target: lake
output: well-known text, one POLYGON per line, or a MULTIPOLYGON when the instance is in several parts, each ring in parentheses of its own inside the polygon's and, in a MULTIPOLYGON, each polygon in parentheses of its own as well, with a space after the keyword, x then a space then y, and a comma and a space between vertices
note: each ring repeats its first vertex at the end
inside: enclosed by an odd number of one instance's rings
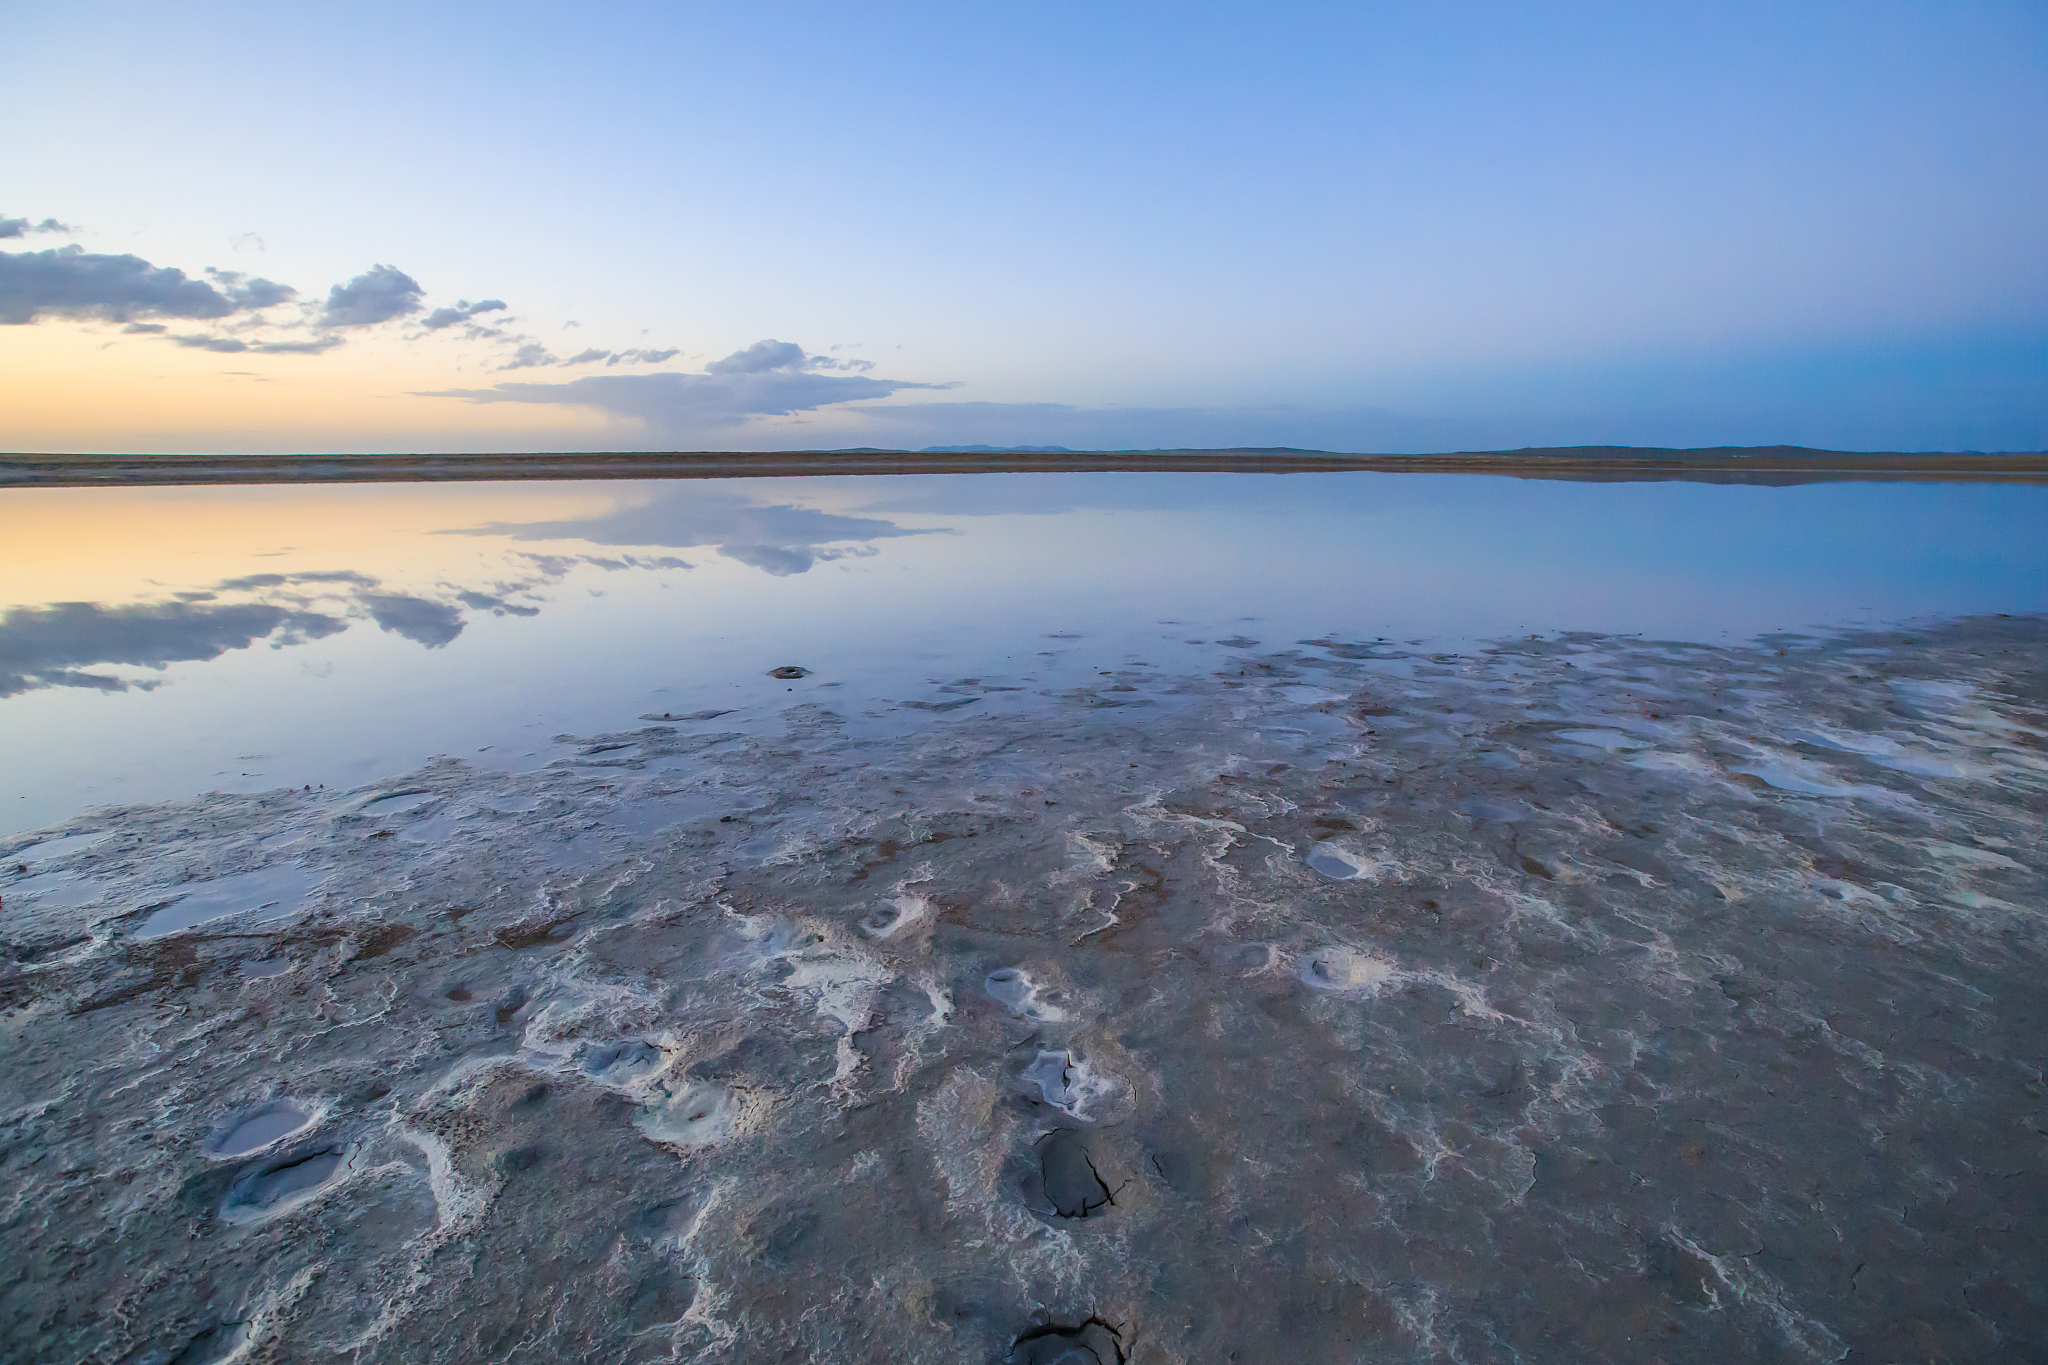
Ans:
POLYGON ((94 1359, 120 1322, 162 1324, 156 1361, 355 1353, 367 1359, 620 1359, 1343 1359, 1392 1351, 1482 1360, 1841 1359, 1846 1352, 1988 1357, 1996 1345, 1968 1305, 2037 1306, 2048 1201, 2037 1132, 2048 719, 2048 486, 1839 481, 1781 487, 1402 474, 993 473, 826 478, 0 491, 0 784, 9 1238, 22 1268, 0 1295, 23 1358, 94 1359))
POLYGON ((0 574, 0 744, 10 756, 3 829, 33 829, 98 804, 305 784, 351 786, 447 753, 494 767, 545 762, 555 733, 616 728, 644 715, 732 707, 736 724, 767 723, 791 700, 828 700, 864 722, 963 674, 1023 688, 977 704, 1018 707, 1140 656, 1162 674, 1205 669, 1229 654, 1216 637, 1257 637, 1270 646, 1325 634, 1445 646, 1534 633, 1591 632, 1707 642, 2048 607, 2048 487, 1848 482, 1767 488, 1678 483, 1591 484, 1446 475, 972 474, 869 478, 8 491, 0 494, 0 535, 14 548, 0 574), (813 671, 794 686, 764 676, 788 662, 813 671))

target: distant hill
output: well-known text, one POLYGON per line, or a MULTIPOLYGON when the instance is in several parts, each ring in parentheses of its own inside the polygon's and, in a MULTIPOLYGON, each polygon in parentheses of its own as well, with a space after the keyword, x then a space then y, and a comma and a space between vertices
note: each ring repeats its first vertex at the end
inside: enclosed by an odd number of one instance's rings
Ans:
POLYGON ((997 446, 980 444, 934 446, 922 448, 918 453, 970 453, 983 454, 1006 453, 1059 454, 1076 453, 1070 448, 1059 446, 997 446))

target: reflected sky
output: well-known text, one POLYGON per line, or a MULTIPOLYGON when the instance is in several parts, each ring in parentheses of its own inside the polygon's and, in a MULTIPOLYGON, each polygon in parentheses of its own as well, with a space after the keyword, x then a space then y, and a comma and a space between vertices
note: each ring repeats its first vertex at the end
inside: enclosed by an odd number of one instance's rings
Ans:
POLYGON ((639 500, 627 500, 597 515, 527 522, 497 522, 462 530, 460 534, 506 537, 516 541, 563 540, 610 546, 715 547, 718 554, 777 576, 806 572, 816 563, 872 551, 867 546, 874 540, 925 533, 878 518, 849 516, 784 502, 757 501, 746 492, 716 485, 693 487, 681 483, 655 486, 639 500))
POLYGON ((643 717, 731 709, 735 724, 767 723, 792 701, 815 700, 875 724, 934 723, 958 699, 934 689, 974 676, 978 707, 1013 707, 1120 666, 1200 670, 1223 658, 1227 640, 1332 637, 1454 641, 1579 629, 1708 641, 1935 616, 2048 609, 2048 488, 1844 483, 1770 488, 1671 483, 1566 484, 1493 477, 1338 473, 1325 475, 1017 474, 713 481, 10 491, 0 495, 0 532, 17 550, 0 569, 0 741, 9 753, 6 828, 37 827, 95 803, 368 779, 442 753, 513 765, 549 762, 552 735, 627 727, 643 717), (803 680, 769 680, 766 670, 790 662, 815 670, 803 680))

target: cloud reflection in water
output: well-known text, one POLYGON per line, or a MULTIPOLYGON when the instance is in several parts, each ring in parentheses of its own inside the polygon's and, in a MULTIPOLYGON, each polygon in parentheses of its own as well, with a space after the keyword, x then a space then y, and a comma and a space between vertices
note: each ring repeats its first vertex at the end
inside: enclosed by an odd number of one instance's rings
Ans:
POLYGON ((508 601, 506 595, 561 576, 573 560, 559 567, 541 566, 527 583, 495 584, 496 592, 458 590, 450 602, 400 592, 380 591, 380 579, 351 571, 251 575, 222 580, 209 591, 178 592, 170 601, 121 605, 79 602, 17 607, 0 614, 0 698, 47 688, 71 687, 113 692, 155 689, 161 682, 126 678, 102 670, 117 665, 162 670, 174 663, 209 661, 263 641, 279 649, 337 635, 364 616, 384 629, 431 649, 444 646, 460 636, 466 623, 461 607, 524 616, 537 615, 539 608, 508 601), (267 601, 221 602, 220 593, 249 593, 267 601))
MULTIPOLYGON (((126 678, 105 670, 118 666, 163 670, 173 663, 209 661, 265 641, 276 649, 337 635, 361 619, 428 649, 443 649, 463 634, 469 611, 531 618, 541 611, 535 591, 584 566, 608 571, 692 569, 691 563, 674 555, 513 553, 503 579, 475 585, 441 584, 442 593, 404 592, 376 576, 353 570, 255 573, 222 579, 203 590, 174 591, 167 601, 117 605, 83 602, 17 606, 0 614, 0 697, 60 686, 113 692, 154 689, 158 680, 126 678), (247 595, 254 601, 221 601, 222 595, 247 595)), ((779 578, 803 573, 819 562, 876 553, 872 540, 920 533, 883 519, 835 514, 786 503, 759 505, 724 489, 662 488, 644 502, 584 518, 485 525, 439 532, 525 541, 577 541, 596 546, 715 547, 721 555, 779 578)))
POLYGON ((151 688, 159 684, 126 680, 110 674, 82 671, 92 666, 127 665, 161 669, 174 662, 210 660, 268 638, 278 647, 326 637, 346 629, 347 621, 337 616, 264 603, 224 604, 201 600, 110 607, 84 601, 13 609, 0 616, 0 697, 48 687, 79 687, 110 691, 151 688))
POLYGON ((867 543, 878 539, 933 533, 877 518, 850 516, 787 504, 757 504, 736 493, 699 486, 661 488, 645 501, 592 516, 560 520, 512 523, 496 522, 441 533, 507 537, 520 541, 576 540, 599 545, 685 548, 714 545, 720 555, 780 577, 807 572, 815 563, 875 552, 867 543))

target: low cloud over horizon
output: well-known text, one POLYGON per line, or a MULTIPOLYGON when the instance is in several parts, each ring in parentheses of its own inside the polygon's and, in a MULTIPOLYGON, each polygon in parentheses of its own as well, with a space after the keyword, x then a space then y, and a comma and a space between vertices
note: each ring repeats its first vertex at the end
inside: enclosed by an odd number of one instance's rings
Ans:
MULTIPOLYGON (((0 328, 60 324, 114 329, 113 336, 220 355, 315 358, 365 340, 402 347, 428 341, 464 348, 477 366, 503 373, 603 367, 606 373, 410 391, 411 396, 534 410, 536 431, 559 425, 545 411, 596 413, 612 428, 601 436, 548 437, 547 448, 790 449, 1062 446, 1076 450, 1277 447, 1388 453, 1596 444, 1671 446, 1795 444, 1851 450, 2037 450, 2048 446, 2048 407, 2037 333, 1801 350, 1719 359, 1695 356, 1479 372, 1403 403, 1154 405, 909 398, 961 387, 958 380, 879 376, 871 359, 807 351, 799 343, 765 338, 687 372, 663 368, 683 355, 681 347, 585 347, 565 356, 522 329, 503 298, 461 299, 433 306, 423 283, 395 265, 380 263, 313 296, 259 274, 209 267, 196 276, 128 253, 98 253, 73 243, 39 250, 0 251, 0 328)), ((390 438, 324 448, 429 449, 524 448, 499 425, 491 437, 390 438)), ((54 219, 0 218, 0 236, 80 231, 54 219)), ((287 438, 300 449, 319 445, 303 435, 287 438)))
MULTIPOLYGON (((657 432, 712 431, 739 426, 757 417, 787 417, 862 400, 874 400, 908 389, 948 389, 950 384, 819 373, 823 370, 866 366, 866 362, 844 362, 807 354, 795 344, 766 339, 706 365, 703 372, 584 377, 558 382, 501 382, 491 387, 421 391, 415 396, 459 399, 475 404, 534 404, 582 407, 634 420, 657 432)), ((571 359, 573 364, 606 355, 598 351, 571 359)))
MULTIPOLYGON (((207 267, 196 277, 177 267, 157 265, 135 254, 93 252, 76 243, 34 251, 0 251, 0 326, 27 326, 57 322, 122 324, 120 336, 160 340, 181 348, 227 354, 318 356, 344 346, 351 335, 417 320, 420 330, 412 340, 443 333, 488 348, 483 357, 490 368, 511 370, 604 362, 607 366, 657 364, 681 354, 679 348, 588 348, 564 360, 531 336, 478 318, 507 310, 503 299, 463 300, 426 311, 427 291, 417 279, 392 264, 380 264, 330 287, 322 301, 304 299, 295 287, 238 271, 207 267), (164 319, 215 326, 210 332, 174 331, 164 319)), ((0 240, 40 233, 77 234, 82 230, 47 217, 39 222, 0 215, 0 240)))
POLYGON ((951 390, 959 384, 822 374, 815 368, 833 363, 789 342, 763 341, 706 365, 702 374, 659 373, 424 391, 417 396, 583 410, 604 415, 622 427, 590 449, 838 449, 863 446, 915 450, 961 446, 1111 450, 1286 447, 1360 453, 1406 453, 1595 445, 1694 447, 1786 444, 1849 450, 2035 450, 2048 448, 2048 415, 2025 412, 2037 348, 2024 338, 1998 350, 1974 349, 1974 388, 2025 414, 2020 418, 1956 407, 1951 390, 1925 379, 1954 363, 1941 353, 1878 347, 1844 357, 1789 353, 1745 364, 1690 360, 1681 377, 1652 376, 1666 394, 1658 405, 1618 403, 1618 394, 1650 386, 1640 364, 1607 373, 1493 377, 1471 386, 1508 392, 1485 403, 1441 398, 1417 411, 1376 405, 1321 407, 1299 404, 1112 406, 973 400, 884 401, 912 390, 951 390), (1804 391, 1810 372, 1821 363, 1834 369, 1832 390, 1817 397, 1804 391))

